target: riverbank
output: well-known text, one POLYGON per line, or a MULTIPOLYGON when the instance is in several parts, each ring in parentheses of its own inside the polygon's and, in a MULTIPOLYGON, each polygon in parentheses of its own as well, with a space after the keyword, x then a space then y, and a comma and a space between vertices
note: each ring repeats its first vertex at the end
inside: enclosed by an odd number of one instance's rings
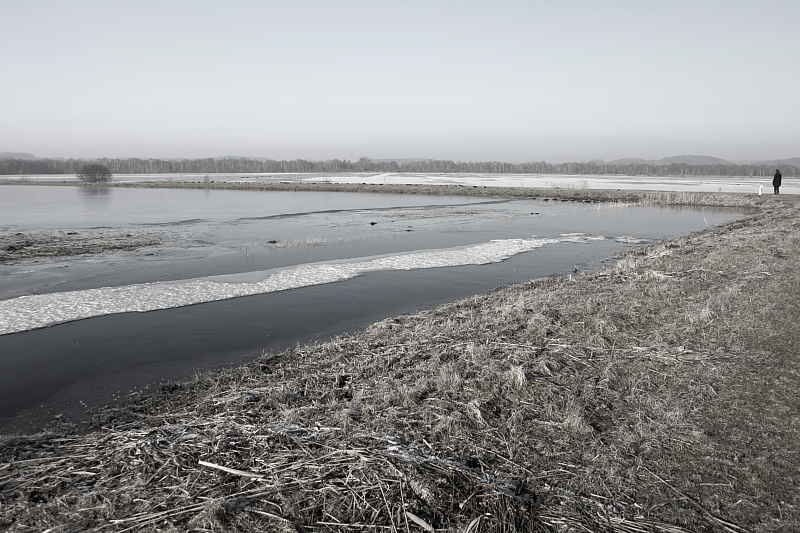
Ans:
POLYGON ((95 431, 79 437, 60 427, 36 436, 2 438, 0 488, 3 499, 0 523, 11 531, 46 529, 291 531, 457 530, 560 531, 696 531, 795 530, 800 526, 798 480, 800 429, 796 386, 800 365, 796 360, 800 251, 800 209, 794 197, 663 194, 658 195, 572 190, 545 192, 536 188, 537 196, 594 201, 619 193, 618 201, 759 207, 761 212, 725 225, 636 249, 622 256, 614 267, 597 273, 548 277, 445 305, 431 311, 382 321, 356 334, 263 357, 241 368, 196 377, 97 416, 95 431))

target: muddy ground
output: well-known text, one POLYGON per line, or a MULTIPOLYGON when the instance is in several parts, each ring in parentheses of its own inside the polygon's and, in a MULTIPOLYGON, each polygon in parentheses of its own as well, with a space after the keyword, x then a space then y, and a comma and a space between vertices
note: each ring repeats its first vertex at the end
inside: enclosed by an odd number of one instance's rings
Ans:
MULTIPOLYGON (((10 531, 380 531, 793 531, 800 530, 800 400, 797 393, 800 363, 797 359, 800 280, 800 203, 793 197, 624 193, 618 200, 755 207, 760 212, 721 226, 633 249, 605 271, 540 279, 372 325, 361 332, 263 357, 241 368, 202 375, 96 414, 94 431, 78 436, 66 424, 37 435, 1 437, 0 453, 0 525, 10 531)), ((574 200, 610 200, 613 194, 571 190, 544 193, 574 200)))

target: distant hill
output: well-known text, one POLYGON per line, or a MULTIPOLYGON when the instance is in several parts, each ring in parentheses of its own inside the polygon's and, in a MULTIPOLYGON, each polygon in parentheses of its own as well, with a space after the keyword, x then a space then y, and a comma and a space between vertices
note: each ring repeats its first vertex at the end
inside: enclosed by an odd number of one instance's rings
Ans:
POLYGON ((731 165, 729 161, 710 156, 696 155, 682 155, 678 156, 668 157, 653 163, 656 164, 677 164, 700 165, 731 165))
POLYGON ((0 159, 12 159, 33 160, 37 158, 33 154, 27 153, 4 152, 0 152, 0 159))
POLYGON ((699 165, 728 165, 733 164, 726 160, 710 156, 696 155, 681 155, 677 156, 668 157, 658 160, 647 160, 639 158, 625 158, 607 162, 606 164, 615 165, 647 164, 652 165, 665 165, 676 164, 699 165))
POLYGON ((777 168, 781 166, 800 166, 800 157, 793 157, 795 158, 782 159, 778 160, 766 161, 759 161, 758 164, 773 166, 777 168))
POLYGON ((651 164, 654 162, 639 158, 625 158, 606 162, 605 164, 612 165, 620 165, 641 164, 651 164))

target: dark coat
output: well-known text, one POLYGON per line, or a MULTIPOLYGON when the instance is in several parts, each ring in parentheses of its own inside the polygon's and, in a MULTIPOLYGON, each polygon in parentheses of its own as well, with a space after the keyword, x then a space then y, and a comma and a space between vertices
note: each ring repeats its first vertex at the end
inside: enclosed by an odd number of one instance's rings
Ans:
POLYGON ((776 171, 776 172, 773 179, 772 184, 775 188, 781 186, 782 174, 778 171, 776 171))

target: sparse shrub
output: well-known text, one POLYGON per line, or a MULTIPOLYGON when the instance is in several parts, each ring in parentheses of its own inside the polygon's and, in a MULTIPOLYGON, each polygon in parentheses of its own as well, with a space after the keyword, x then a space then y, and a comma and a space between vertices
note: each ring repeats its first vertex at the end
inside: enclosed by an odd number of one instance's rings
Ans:
POLYGON ((77 174, 77 178, 84 183, 99 184, 103 184, 112 181, 112 174, 110 170, 107 166, 99 164, 88 164, 81 167, 81 172, 77 174))

